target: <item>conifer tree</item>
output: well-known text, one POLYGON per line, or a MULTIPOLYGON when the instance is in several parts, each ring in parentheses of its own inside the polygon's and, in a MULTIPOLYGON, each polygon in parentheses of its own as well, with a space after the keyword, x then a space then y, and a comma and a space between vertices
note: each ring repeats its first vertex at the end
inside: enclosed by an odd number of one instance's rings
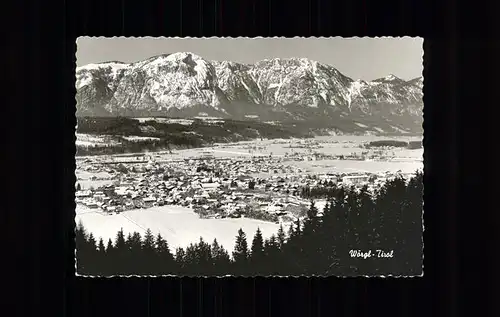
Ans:
POLYGON ((251 258, 252 266, 257 271, 261 270, 264 263, 264 240, 260 228, 257 228, 257 230, 252 241, 251 250, 251 255, 250 253, 251 258))
POLYGON ((400 224, 401 228, 400 245, 400 251, 398 255, 398 259, 401 259, 401 267, 409 268, 401 274, 422 274, 422 255, 423 251, 422 246, 423 231, 422 224, 423 200, 423 174, 418 170, 414 177, 409 180, 406 190, 406 197, 401 214, 401 220, 400 224))
POLYGON ((247 261, 249 257, 248 243, 247 242, 246 235, 240 227, 236 240, 235 247, 233 253, 233 257, 235 265, 236 271, 241 274, 244 273, 245 268, 246 270, 247 261))
POLYGON ((140 262, 141 271, 145 274, 154 275, 156 269, 154 266, 155 261, 157 260, 156 255, 155 243, 155 239, 150 229, 148 228, 145 233, 144 238, 142 242, 142 253, 141 251, 142 258, 140 262))
MULTIPOLYGON (((399 249, 398 243, 399 245, 401 234, 401 227, 400 222, 401 216, 401 212, 404 207, 404 199, 406 192, 405 182, 402 178, 398 177, 393 180, 386 182, 376 200, 377 210, 378 217, 376 219, 378 222, 377 226, 380 238, 379 247, 386 250, 399 249)), ((394 264, 396 261, 392 261, 394 264)))
POLYGON ((200 237, 199 242, 195 246, 195 257, 197 258, 198 268, 197 270, 199 274, 208 275, 212 274, 213 267, 211 247, 210 244, 206 243, 202 237, 200 237))
MULTIPOLYGON (((383 239, 381 249, 390 250, 396 250, 400 252, 404 249, 405 232, 403 232, 402 219, 402 213, 405 208, 406 192, 407 194, 406 182, 402 177, 398 177, 393 180, 386 183, 385 193, 380 200, 377 200, 377 209, 384 214, 384 222, 381 228, 381 235, 383 239), (379 210, 379 202, 382 204, 379 210)), ((387 273, 390 271, 394 273, 400 273, 402 265, 402 257, 399 257, 393 261, 387 261, 386 266, 383 273, 387 273)))
POLYGON ((112 252, 113 248, 113 244, 111 239, 108 239, 107 245, 106 247, 106 251, 107 253, 112 252))
POLYGON ((118 232, 115 238, 114 250, 116 261, 113 261, 114 265, 114 270, 116 270, 117 275, 125 274, 127 270, 128 265, 127 260, 127 247, 125 236, 122 227, 118 232))
POLYGON ((102 238, 100 238, 98 243, 98 247, 97 248, 98 252, 104 256, 106 251, 106 249, 102 238))
POLYGON ((92 233, 89 233, 88 236, 87 240, 88 256, 88 264, 89 274, 93 275, 97 275, 99 270, 98 266, 99 264, 99 259, 97 249, 97 242, 92 233))
POLYGON ((82 274, 88 274, 88 265, 89 261, 88 257, 87 238, 87 234, 81 220, 76 227, 75 232, 76 257, 77 273, 82 274))
POLYGON ((308 208, 307 213, 308 219, 312 219, 316 217, 318 213, 318 209, 316 208, 314 200, 311 200, 311 203, 309 209, 308 208))
POLYGON ((214 269, 214 274, 220 275, 224 275, 228 273, 229 273, 231 260, 229 255, 222 245, 219 245, 218 241, 215 238, 211 246, 212 258, 214 269))
POLYGON ((373 233, 374 232, 373 227, 374 209, 375 206, 373 201, 372 196, 367 186, 364 186, 361 190, 359 194, 359 210, 357 214, 358 218, 356 222, 357 229, 360 235, 360 239, 358 242, 362 248, 370 248, 374 245, 371 243, 375 237, 373 233))
POLYGON ((295 235, 294 224, 295 223, 290 223, 290 224, 287 235, 288 239, 289 239, 295 235))
POLYGON ((94 249, 95 251, 97 247, 96 239, 94 237, 93 233, 89 233, 88 237, 87 241, 88 240, 89 246, 93 252, 94 249))
POLYGON ((128 239, 128 256, 127 263, 130 270, 126 273, 131 274, 143 274, 142 261, 142 240, 141 236, 139 232, 135 232, 131 235, 129 235, 130 239, 128 239))
POLYGON ((184 249, 180 247, 176 249, 175 256, 175 260, 178 274, 184 274, 186 271, 186 253, 184 249))
POLYGON ((303 273, 311 273, 316 272, 321 265, 321 261, 320 260, 322 256, 323 250, 322 248, 324 241, 320 240, 320 221, 318 215, 318 210, 313 200, 307 213, 308 217, 304 223, 302 234, 300 241, 302 253, 301 263, 307 272, 303 273))
POLYGON ((127 249, 129 249, 131 245, 132 239, 132 233, 129 232, 127 235, 125 242, 127 249))
POLYGON ((114 272, 111 272, 115 269, 113 263, 116 259, 116 253, 111 239, 108 239, 108 241, 106 247, 106 262, 108 266, 110 274, 114 276, 114 272))
POLYGON ((278 230, 277 237, 277 241, 279 249, 282 250, 286 242, 286 237, 283 226, 280 222, 280 226, 278 230))
MULTIPOLYGON (((278 251, 279 243, 277 239, 276 235, 273 234, 268 240, 268 245, 271 251, 278 251)), ((273 253, 273 252, 271 252, 270 255, 274 254, 273 253)), ((277 252, 274 252, 275 253, 277 252)))
POLYGON ((322 238, 324 239, 322 247, 324 253, 323 260, 321 264, 327 274, 345 274, 345 270, 342 265, 342 260, 349 256, 345 238, 346 222, 345 200, 346 192, 342 186, 336 193, 336 196, 332 198, 328 211, 323 217, 322 230, 324 235, 322 238))
POLYGON ((326 274, 326 272, 331 263, 331 259, 334 255, 334 245, 335 235, 339 233, 335 232, 334 225, 335 220, 333 216, 333 198, 329 197, 325 204, 321 218, 321 222, 319 224, 319 229, 315 233, 315 238, 317 257, 318 260, 315 263, 318 272, 322 274, 326 274))
POLYGON ((106 249, 102 238, 99 238, 99 241, 97 246, 96 259, 96 268, 99 273, 99 275, 105 275, 107 274, 107 270, 106 259, 107 261, 106 253, 106 249))
POLYGON ((284 269, 286 272, 286 268, 283 263, 282 258, 283 253, 280 251, 279 242, 276 236, 272 235, 270 238, 265 240, 264 245, 264 250, 265 260, 264 265, 261 269, 262 274, 271 275, 282 275, 284 269))
POLYGON ((125 249, 126 246, 126 242, 123 230, 123 228, 121 228, 118 232, 116 237, 115 240, 115 247, 119 250, 125 249))
POLYGON ((257 230, 252 242, 251 250, 251 254, 252 258, 257 257, 259 257, 263 255, 263 242, 264 244, 262 233, 259 227, 257 230))
POLYGON ((199 260, 200 260, 199 256, 197 256, 197 249, 195 244, 191 243, 185 250, 184 261, 186 273, 190 276, 197 275, 199 275, 200 271, 200 264, 199 260))
POLYGON ((143 250, 146 251, 153 252, 153 251, 155 247, 155 239, 150 229, 148 228, 145 233, 144 238, 142 245, 143 250))
POLYGON ((159 233, 156 238, 155 244, 156 248, 156 259, 155 271, 159 274, 163 275, 168 274, 173 274, 174 266, 174 257, 171 252, 167 241, 159 233))
POLYGON ((284 249, 284 253, 282 258, 284 262, 284 269, 288 275, 298 275, 302 274, 302 268, 301 259, 303 255, 302 226, 300 219, 301 218, 297 218, 295 222, 292 224, 291 233, 284 249))

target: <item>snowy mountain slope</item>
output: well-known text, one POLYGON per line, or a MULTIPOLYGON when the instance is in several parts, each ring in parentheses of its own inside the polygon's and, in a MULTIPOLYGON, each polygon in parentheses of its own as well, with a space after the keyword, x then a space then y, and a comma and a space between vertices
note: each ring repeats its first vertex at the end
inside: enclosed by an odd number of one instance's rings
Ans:
POLYGON ((209 61, 188 51, 157 56, 131 64, 112 62, 82 66, 76 69, 77 105, 77 115, 84 116, 162 116, 193 117, 202 114, 236 119, 255 118, 264 121, 297 120, 313 120, 334 121, 341 117, 356 120, 367 118, 374 122, 385 121, 415 122, 416 128, 421 128, 422 116, 422 77, 407 82, 392 75, 369 82, 354 80, 342 74, 332 66, 303 58, 273 59, 260 61, 252 65, 245 65, 228 61, 209 61))

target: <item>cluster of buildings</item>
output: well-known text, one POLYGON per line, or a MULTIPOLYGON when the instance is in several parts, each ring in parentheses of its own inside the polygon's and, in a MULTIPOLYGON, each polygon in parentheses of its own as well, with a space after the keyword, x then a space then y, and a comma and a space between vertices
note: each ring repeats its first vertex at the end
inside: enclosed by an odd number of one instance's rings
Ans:
MULTIPOLYGON (((94 175, 104 175, 108 183, 92 188, 81 188, 77 182, 76 203, 111 213, 134 209, 168 205, 181 205, 193 208, 200 216, 210 218, 240 217, 244 216, 272 220, 284 216, 295 217, 305 212, 310 202, 300 197, 301 189, 305 187, 322 186, 325 182, 358 186, 368 184, 372 188, 379 186, 391 176, 387 174, 372 175, 366 174, 344 174, 340 175, 331 173, 312 176, 301 169, 284 163, 283 158, 273 158, 263 157, 235 159, 217 159, 213 158, 195 159, 188 159, 164 162, 156 161, 152 156, 146 160, 131 160, 127 162, 102 162, 88 159, 77 164, 77 170, 82 170, 94 175)), ((99 181, 99 177, 93 176, 93 181, 99 181)))

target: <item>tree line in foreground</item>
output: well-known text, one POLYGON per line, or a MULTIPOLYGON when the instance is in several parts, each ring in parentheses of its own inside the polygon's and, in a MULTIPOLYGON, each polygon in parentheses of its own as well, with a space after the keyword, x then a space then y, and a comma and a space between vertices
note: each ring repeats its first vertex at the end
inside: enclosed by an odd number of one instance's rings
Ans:
POLYGON ((216 241, 205 241, 201 238, 187 247, 172 250, 166 240, 159 234, 155 236, 148 229, 143 237, 137 232, 126 236, 121 229, 113 241, 98 240, 80 224, 76 227, 76 258, 78 274, 111 276, 116 275, 234 275, 245 276, 268 275, 338 275, 342 276, 365 275, 420 275, 422 271, 422 215, 423 175, 419 173, 408 181, 399 177, 387 182, 377 193, 371 194, 366 187, 359 190, 352 188, 340 188, 329 198, 321 213, 312 201, 305 219, 297 220, 286 227, 281 226, 276 234, 266 240, 259 229, 251 239, 241 228, 235 235, 234 249, 230 251, 216 241), (366 256, 371 249, 371 257, 366 256))

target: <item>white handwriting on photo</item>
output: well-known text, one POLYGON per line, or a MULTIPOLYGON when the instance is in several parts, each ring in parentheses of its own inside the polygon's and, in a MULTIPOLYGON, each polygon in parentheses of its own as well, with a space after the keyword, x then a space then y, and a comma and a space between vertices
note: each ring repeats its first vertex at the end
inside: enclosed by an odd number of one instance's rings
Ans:
POLYGON ((355 258, 362 258, 364 259, 376 257, 374 258, 393 258, 394 256, 394 252, 393 250, 389 251, 386 251, 377 249, 373 253, 372 250, 367 251, 355 250, 351 250, 349 251, 350 257, 355 258))

